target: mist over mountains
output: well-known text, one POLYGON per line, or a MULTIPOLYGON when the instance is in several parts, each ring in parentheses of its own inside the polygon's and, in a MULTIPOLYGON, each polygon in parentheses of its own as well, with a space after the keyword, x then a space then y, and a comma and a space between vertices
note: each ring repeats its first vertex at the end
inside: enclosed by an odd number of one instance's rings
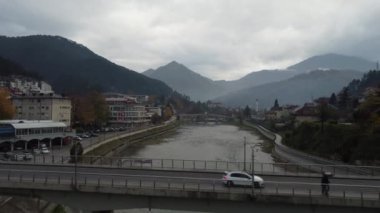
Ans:
POLYGON ((172 62, 155 70, 151 68, 143 73, 148 76, 162 81, 166 83, 176 90, 189 96, 193 99, 202 101, 211 100, 219 101, 229 106, 239 106, 252 105, 256 98, 260 99, 263 107, 268 107, 277 98, 285 103, 292 104, 301 104, 307 101, 311 101, 313 97, 328 95, 339 90, 353 79, 360 78, 363 73, 375 67, 376 63, 361 58, 335 54, 328 54, 324 55, 314 56, 282 70, 264 70, 252 72, 238 80, 230 81, 214 81, 199 74, 176 62, 172 62))

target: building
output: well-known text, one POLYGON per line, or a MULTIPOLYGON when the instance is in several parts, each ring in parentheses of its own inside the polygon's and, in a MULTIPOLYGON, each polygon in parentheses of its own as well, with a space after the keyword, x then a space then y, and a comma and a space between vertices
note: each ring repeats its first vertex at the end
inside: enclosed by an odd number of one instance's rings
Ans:
POLYGON ((295 116, 295 120, 297 125, 303 122, 314 122, 319 121, 319 111, 318 104, 314 102, 312 103, 305 103, 304 106, 298 108, 293 111, 293 112, 295 116))
POLYGON ((29 77, 21 76, 1 76, 0 79, 0 87, 5 87, 9 89, 14 95, 28 94, 39 93, 47 94, 54 93, 51 86, 47 83, 46 82, 37 80, 29 77))
POLYGON ((151 117, 155 114, 156 114, 161 117, 162 115, 162 108, 160 107, 145 107, 146 111, 148 116, 151 117))
POLYGON ((75 132, 69 129, 67 125, 62 122, 56 122, 49 120, 40 121, 38 120, 0 120, 0 150, 5 151, 13 151, 15 147, 19 147, 26 150, 35 147, 39 148, 41 143, 46 143, 50 147, 52 147, 53 140, 58 140, 61 146, 63 145, 65 139, 75 136, 75 132))
POLYGON ((144 125, 150 123, 151 120, 144 105, 138 102, 136 97, 133 97, 126 95, 118 93, 104 93, 105 99, 110 111, 109 124, 116 126, 139 126, 144 125))
POLYGON ((62 122, 69 127, 71 124, 71 112, 72 110, 71 101, 69 98, 58 95, 52 93, 48 94, 38 93, 32 93, 28 95, 25 94, 12 97, 12 103, 15 107, 16 111, 15 119, 30 120, 51 120, 57 122, 62 122))
POLYGON ((292 113, 297 107, 296 105, 283 105, 285 106, 273 108, 269 111, 265 113, 265 118, 268 120, 282 120, 287 119, 290 117, 292 113))

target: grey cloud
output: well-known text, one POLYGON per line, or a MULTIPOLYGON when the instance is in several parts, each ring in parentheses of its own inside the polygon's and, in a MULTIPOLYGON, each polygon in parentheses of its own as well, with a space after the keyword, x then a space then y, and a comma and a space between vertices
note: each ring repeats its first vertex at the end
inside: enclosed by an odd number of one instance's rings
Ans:
POLYGON ((141 71, 163 65, 173 60, 180 62, 203 75, 215 79, 236 79, 252 71, 267 68, 284 68, 305 58, 313 55, 334 52, 365 57, 374 60, 380 58, 379 47, 380 30, 377 26, 377 22, 380 18, 380 3, 375 0, 335 0, 327 1, 309 0, 305 1, 295 0, 282 1, 270 0, 242 0, 238 1, 224 0, 197 1, 175 0, 156 1, 140 0, 131 1, 115 0, 111 1, 103 0, 62 1, 56 0, 14 1, 0 0, 0 34, 11 36, 34 34, 46 34, 61 35, 85 45, 99 54, 115 62, 134 70, 141 71))

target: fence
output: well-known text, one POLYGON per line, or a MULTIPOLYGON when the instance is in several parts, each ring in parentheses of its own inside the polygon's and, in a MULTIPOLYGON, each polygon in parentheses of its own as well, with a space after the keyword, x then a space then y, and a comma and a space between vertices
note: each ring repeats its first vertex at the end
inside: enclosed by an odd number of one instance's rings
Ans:
POLYGON ((265 181, 265 188, 253 189, 249 187, 225 187, 221 179, 195 178, 171 177, 147 176, 125 175, 99 174, 89 173, 59 172, 47 172, 15 170, 0 170, 0 186, 7 188, 18 187, 16 183, 26 183, 27 188, 32 188, 43 185, 51 190, 54 186, 59 185, 74 186, 77 188, 84 186, 95 186, 98 190, 99 187, 132 189, 141 188, 139 189, 192 191, 203 192, 228 193, 239 194, 252 194, 253 191, 256 196, 267 196, 276 195, 281 196, 304 197, 316 198, 320 197, 329 198, 339 198, 352 201, 352 199, 358 201, 362 204, 366 201, 376 201, 379 208, 380 196, 380 186, 353 185, 335 184, 330 184, 330 193, 328 197, 322 195, 320 188, 320 184, 293 182, 283 182, 265 181))
MULTIPOLYGON (((215 172, 220 172, 238 170, 244 170, 245 167, 248 173, 252 170, 252 165, 250 162, 246 162, 244 168, 244 162, 215 161, 195 160, 169 159, 128 158, 122 157, 83 156, 78 156, 78 160, 77 165, 82 166, 102 167, 121 168, 147 169, 168 170, 192 171, 215 172)), ((265 163, 255 162, 254 166, 255 174, 265 175, 316 176, 320 177, 322 172, 331 172, 335 177, 342 178, 346 177, 359 178, 380 179, 380 167, 362 166, 340 165, 305 164, 277 163, 265 163), (357 170, 365 170, 367 173, 358 173, 357 170)), ((43 155, 36 155, 31 161, 6 161, 9 163, 48 165, 74 165, 75 156, 43 155)))

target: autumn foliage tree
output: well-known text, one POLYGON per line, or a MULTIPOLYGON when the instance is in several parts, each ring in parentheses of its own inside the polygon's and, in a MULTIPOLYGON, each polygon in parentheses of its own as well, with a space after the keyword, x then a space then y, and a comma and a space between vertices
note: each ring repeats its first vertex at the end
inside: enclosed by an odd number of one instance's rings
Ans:
POLYGON ((12 119, 15 114, 15 109, 9 97, 10 97, 10 93, 6 89, 0 88, 0 119, 12 119))
POLYGON ((85 95, 72 97, 74 120, 75 124, 83 127, 90 126, 94 125, 99 126, 106 122, 107 122, 108 116, 109 111, 104 97, 101 93, 97 92, 92 92, 85 95))

